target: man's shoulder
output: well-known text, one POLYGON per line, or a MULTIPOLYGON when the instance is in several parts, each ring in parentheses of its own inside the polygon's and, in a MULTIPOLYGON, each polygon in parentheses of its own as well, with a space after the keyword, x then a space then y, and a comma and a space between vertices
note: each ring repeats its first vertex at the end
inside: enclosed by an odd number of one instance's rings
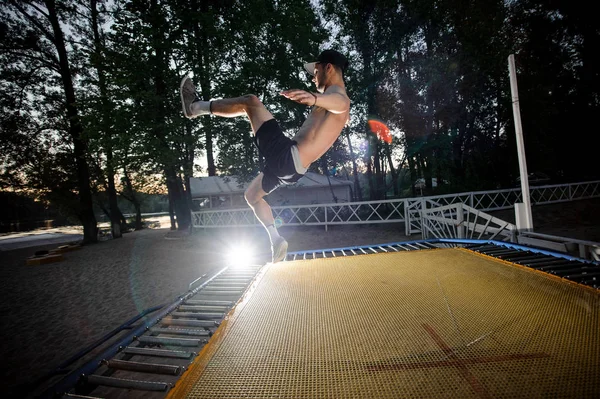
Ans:
POLYGON ((332 85, 328 87, 327 88, 324 92, 325 93, 338 93, 342 94, 347 97, 347 94, 345 88, 341 86, 337 85, 332 85))
POLYGON ((351 101, 344 87, 337 85, 330 85, 324 92, 324 94, 338 94, 342 96, 348 100, 346 101, 351 101))

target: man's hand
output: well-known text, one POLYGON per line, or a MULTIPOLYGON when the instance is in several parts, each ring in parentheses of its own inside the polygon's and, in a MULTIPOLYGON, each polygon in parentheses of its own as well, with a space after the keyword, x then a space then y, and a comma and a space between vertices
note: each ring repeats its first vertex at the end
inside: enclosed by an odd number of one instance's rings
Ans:
POLYGON ((303 90, 295 89, 286 90, 281 92, 280 94, 287 98, 291 100, 308 106, 312 106, 316 104, 316 95, 312 93, 303 90))

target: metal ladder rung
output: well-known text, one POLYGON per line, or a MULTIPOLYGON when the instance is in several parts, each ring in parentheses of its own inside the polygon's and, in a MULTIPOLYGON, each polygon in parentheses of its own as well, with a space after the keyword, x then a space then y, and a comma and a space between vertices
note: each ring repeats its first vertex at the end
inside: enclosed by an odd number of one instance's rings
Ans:
POLYGON ((195 356, 196 354, 195 352, 181 351, 161 349, 150 348, 132 347, 128 347, 123 350, 123 353, 131 355, 135 355, 150 356, 171 358, 184 359, 189 359, 195 356))
POLYGON ((233 306, 234 302, 232 301, 228 301, 208 300, 189 300, 184 303, 187 305, 199 305, 216 306, 220 306, 229 307, 233 306))
POLYGON ((241 292, 218 291, 207 291, 201 290, 203 291, 199 291, 197 295, 199 296, 203 295, 216 296, 233 296, 235 297, 240 296, 241 292))
POLYGON ((594 280, 595 278, 600 276, 600 272, 596 272, 582 271, 580 269, 574 271, 579 273, 568 275, 562 276, 562 277, 573 280, 580 280, 589 279, 594 280))
POLYGON ((182 367, 180 366, 160 364, 138 362, 114 359, 113 359, 103 362, 106 366, 112 369, 132 371, 156 374, 172 375, 176 376, 180 374, 182 367))
POLYGON ((199 313, 200 314, 204 314, 210 316, 208 317, 223 315, 223 312, 212 312, 208 311, 208 312, 204 311, 203 313, 204 308, 203 306, 191 305, 182 305, 177 309, 180 311, 194 311, 199 313))
POLYGON ((203 289, 202 290, 203 293, 222 292, 233 293, 233 294, 237 293, 241 293, 246 289, 244 288, 233 288, 213 287, 208 286, 203 289))
POLYGON ((167 325, 185 326, 190 327, 215 327, 219 325, 219 322, 214 321, 210 320, 202 320, 180 319, 176 319, 171 317, 169 318, 164 318, 161 322, 162 324, 167 325))
POLYGON ((216 283, 208 285, 205 289, 210 288, 218 288, 237 289, 245 289, 247 286, 247 284, 235 283, 231 283, 231 284, 223 282, 224 283, 216 283))
POLYGON ((210 282, 210 285, 219 284, 234 284, 241 285, 250 280, 252 279, 250 278, 242 278, 244 279, 238 278, 232 278, 230 279, 224 278, 222 279, 217 279, 210 282))
MULTIPOLYGON (((172 313, 173 316, 178 317, 185 317, 189 318, 207 320, 219 320, 223 318, 224 317, 224 313, 211 313, 189 312, 185 312, 177 311, 172 313)), ((185 310, 191 310, 189 309, 182 309, 185 310)))
POLYGON ((201 339, 178 338, 158 337, 153 337, 141 336, 136 338, 138 341, 145 344, 156 344, 178 346, 192 347, 199 346, 207 342, 207 340, 201 339))
POLYGON ((253 272, 252 274, 242 275, 241 274, 229 276, 219 276, 219 278, 214 279, 213 282, 215 283, 219 282, 220 283, 227 283, 235 281, 238 282, 251 280, 255 277, 253 272))
POLYGON ((211 332, 207 330, 180 329, 174 328, 165 328, 153 327, 149 329, 150 333, 157 334, 170 334, 175 335, 196 336, 210 336, 211 332))
POLYGON ((228 311, 230 307, 224 306, 217 306, 197 305, 190 304, 188 305, 187 303, 181 306, 193 306, 199 311, 204 311, 208 312, 213 311, 218 313, 222 313, 228 311))
POLYGON ((513 254, 516 254, 524 252, 524 251, 517 250, 510 248, 500 248, 491 250, 483 251, 479 251, 489 256, 499 257, 498 256, 513 254))
MULTIPOLYGON (((528 256, 522 257, 506 259, 515 263, 528 262, 532 261, 536 261, 540 259, 540 255, 538 254, 529 254, 528 256)), ((552 258, 551 257, 547 257, 549 258, 543 258, 547 260, 552 258)))
POLYGON ((556 257, 542 256, 541 256, 537 259, 536 259, 528 261, 522 263, 523 265, 531 267, 536 268, 536 265, 541 264, 542 266, 554 264, 563 263, 565 259, 556 259, 556 257))
POLYGON ((144 381, 124 379, 94 375, 87 376, 87 381, 89 384, 106 386, 121 388, 149 391, 167 391, 169 387, 169 384, 164 382, 158 382, 144 381))
POLYGON ((220 278, 212 281, 212 283, 233 283, 244 284, 253 279, 251 278, 220 278))
POLYGON ((574 269, 581 268, 581 265, 573 262, 565 261, 567 262, 556 263, 544 266, 539 266, 535 268, 538 270, 548 272, 561 272, 559 271, 574 269))

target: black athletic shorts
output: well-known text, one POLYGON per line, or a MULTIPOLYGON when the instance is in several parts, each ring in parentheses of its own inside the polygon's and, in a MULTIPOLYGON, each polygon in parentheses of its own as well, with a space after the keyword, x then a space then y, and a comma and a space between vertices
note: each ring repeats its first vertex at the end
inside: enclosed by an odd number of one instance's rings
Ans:
POLYGON ((284 135, 278 123, 274 118, 265 122, 258 130, 254 138, 254 141, 260 153, 265 159, 265 166, 263 172, 262 188, 266 193, 270 193, 278 187, 284 184, 292 184, 298 181, 304 174, 297 171, 292 154, 292 146, 296 145, 296 141, 290 139, 284 135))

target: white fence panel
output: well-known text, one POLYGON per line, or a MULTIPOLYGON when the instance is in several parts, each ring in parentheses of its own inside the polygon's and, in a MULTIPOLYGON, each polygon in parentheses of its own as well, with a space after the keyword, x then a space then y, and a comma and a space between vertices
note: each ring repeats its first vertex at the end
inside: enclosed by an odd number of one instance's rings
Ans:
MULTIPOLYGON (((421 233, 421 211, 447 205, 462 203, 474 209, 482 211, 490 211, 513 208, 515 203, 522 201, 520 188, 460 193, 426 197, 373 201, 272 207, 275 216, 283 224, 292 226, 305 225, 323 225, 327 229, 327 225, 354 224, 404 223, 406 235, 421 233)), ((600 180, 588 182, 530 187, 531 204, 544 204, 600 197, 600 180)), ((261 225, 249 207, 237 209, 209 210, 192 213, 193 228, 241 227, 261 225)))

